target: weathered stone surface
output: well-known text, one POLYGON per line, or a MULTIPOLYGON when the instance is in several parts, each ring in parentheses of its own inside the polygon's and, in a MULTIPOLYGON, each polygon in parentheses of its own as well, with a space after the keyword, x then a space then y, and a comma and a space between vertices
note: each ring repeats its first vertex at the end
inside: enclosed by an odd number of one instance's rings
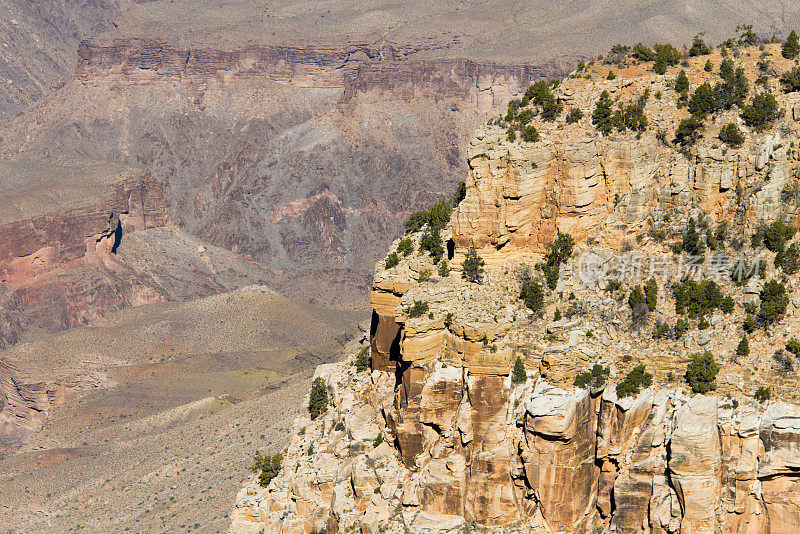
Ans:
POLYGON ((721 447, 717 419, 717 398, 698 395, 676 411, 676 426, 671 439, 671 456, 668 464, 674 486, 681 504, 683 515, 681 522, 681 532, 696 533, 715 533, 720 528, 718 523, 721 470, 721 447))
MULTIPOLYGON (((756 533, 797 531, 800 496, 800 411, 776 400, 763 405, 751 398, 758 386, 770 385, 776 374, 763 364, 797 330, 797 318, 791 313, 770 331, 771 339, 750 333, 751 355, 733 358, 746 302, 756 301, 765 280, 755 277, 741 288, 724 279, 720 283, 736 304, 732 313, 716 313, 702 332, 694 319, 683 339, 656 338, 651 331, 657 321, 677 324, 674 297, 669 284, 657 281, 657 302, 644 326, 636 329, 625 298, 638 281, 626 280, 624 289, 613 289, 607 279, 590 285, 580 278, 582 252, 592 252, 603 262, 630 250, 672 259, 668 244, 679 242, 689 221, 735 225, 737 238, 749 237, 755 226, 782 216, 797 226, 797 203, 788 197, 800 176, 800 151, 785 140, 799 134, 784 116, 769 132, 748 132, 742 148, 718 147, 712 129, 737 117, 725 111, 688 155, 679 153, 659 130, 670 132, 687 112, 678 102, 669 78, 642 71, 638 64, 621 68, 619 77, 607 80, 607 66, 593 65, 590 83, 581 75, 565 80, 554 93, 566 107, 578 107, 585 115, 576 123, 534 121, 541 137, 537 142, 508 141, 505 118, 478 129, 470 147, 467 192, 440 237, 449 242, 447 269, 420 282, 422 270, 438 273, 438 267, 427 254, 402 255, 396 267, 377 265, 373 285, 373 348, 380 367, 391 358, 396 362, 391 375, 375 370, 370 379, 384 378, 394 389, 372 405, 382 407, 385 434, 391 436, 392 477, 403 488, 394 494, 382 485, 372 490, 396 510, 380 525, 389 532, 443 531, 472 523, 496 532, 563 533, 756 533), (642 133, 618 132, 602 137, 589 125, 592 106, 604 88, 622 103, 639 97, 646 89, 663 93, 645 104, 650 124, 642 133), (519 297, 525 280, 543 282, 542 253, 560 231, 572 235, 579 255, 563 264, 540 309, 530 310, 519 297), (711 352, 722 365, 714 395, 691 395, 682 380, 690 354, 700 347, 711 352), (621 399, 615 388, 639 362, 652 374, 653 386, 621 399), (467 246, 477 246, 487 265, 479 283, 467 281, 460 274, 467 246), (588 390, 574 387, 576 376, 597 364, 608 367, 608 385, 592 384, 588 390), (513 384, 510 373, 517 358, 526 374, 513 384), (416 301, 427 304, 426 313, 414 318, 408 313, 416 301)), ((340 529, 356 523, 352 511, 379 505, 365 495, 375 483, 370 474, 350 471, 340 476, 365 497, 343 509, 333 502, 328 508, 340 529)), ((293 512, 281 518, 281 528, 318 516, 293 512)), ((692 59, 691 84, 708 78, 698 59, 692 59)), ((795 391, 789 378, 774 386, 784 401, 795 391)), ((745 54, 753 67, 761 51, 754 48, 745 54)), ((788 291, 796 291, 797 279, 787 276, 788 291)), ((772 260, 766 278, 779 278, 772 260)), ((288 467, 276 489, 293 475, 288 467)), ((417 248, 422 232, 410 236, 417 248)))

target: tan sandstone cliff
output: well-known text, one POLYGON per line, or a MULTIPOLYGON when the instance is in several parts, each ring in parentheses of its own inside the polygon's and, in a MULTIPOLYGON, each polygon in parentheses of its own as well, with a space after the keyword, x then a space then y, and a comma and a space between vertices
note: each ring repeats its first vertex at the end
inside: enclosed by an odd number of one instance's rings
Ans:
MULTIPOLYGON (((800 93, 776 94, 784 115, 764 132, 743 126, 735 109, 706 121, 704 136, 688 154, 678 153, 671 134, 688 113, 671 87, 680 68, 687 69, 692 89, 715 75, 704 70, 705 56, 658 76, 632 61, 608 80, 608 66, 593 64, 585 75, 564 80, 555 95, 567 108, 580 107, 585 117, 576 123, 534 121, 542 139, 532 143, 507 141, 505 127, 494 123, 479 129, 470 145, 466 194, 441 237, 450 242, 449 271, 442 274, 427 254, 400 255, 399 265, 388 269, 378 263, 372 289, 371 372, 359 373, 347 362, 320 367, 316 373, 326 381, 332 405, 320 420, 297 420, 281 474, 264 489, 253 480, 239 493, 230 532, 457 532, 479 527, 494 532, 651 532, 655 533, 796 532, 800 529, 800 498, 797 475, 800 428, 796 373, 777 368, 773 354, 800 331, 800 283, 774 265, 772 252, 743 245, 760 225, 779 219, 798 226, 800 93), (732 313, 710 313, 707 328, 693 323, 684 337, 654 339, 653 325, 678 320, 670 281, 658 280, 658 302, 644 327, 633 324, 626 296, 641 279, 623 279, 623 290, 606 291, 606 281, 587 283, 580 277, 580 260, 586 252, 607 259, 631 250, 641 254, 673 256, 669 246, 682 237, 690 217, 712 226, 726 221, 736 245, 722 251, 764 256, 765 272, 738 286, 723 277, 719 287, 736 302, 732 313), (575 237, 576 253, 562 268, 555 289, 546 293, 543 310, 531 312, 520 299, 520 281, 531 272, 559 231, 575 237), (653 94, 645 109, 651 125, 638 136, 632 132, 600 137, 591 126, 592 107, 603 89, 627 103, 647 89, 653 94), (757 303, 765 280, 781 279, 790 301, 786 315, 770 327, 750 334, 750 354, 735 355, 747 308, 757 303), (694 396, 682 378, 691 354, 709 350, 721 366, 713 393, 694 396), (639 362, 652 372, 654 385, 633 396, 618 399, 614 387, 639 362), (468 246, 475 246, 488 265, 480 285, 461 279, 461 263, 468 246), (606 388, 576 389, 573 378, 596 363, 609 366, 611 376, 606 388), (720 125, 738 121, 747 138, 739 149, 724 147, 716 137, 720 125), (509 373, 517 357, 526 364, 528 381, 513 385, 509 373), (752 397, 758 387, 771 389, 774 400, 759 402, 752 397), (427 313, 412 318, 408 311, 416 301, 427 303, 427 313), (570 310, 566 317, 550 321, 556 311, 570 310)), ((745 49, 738 60, 752 77, 761 50, 745 49)), ((769 46, 776 64, 788 69, 775 45, 769 46)), ((416 250, 422 233, 411 235, 416 250)))

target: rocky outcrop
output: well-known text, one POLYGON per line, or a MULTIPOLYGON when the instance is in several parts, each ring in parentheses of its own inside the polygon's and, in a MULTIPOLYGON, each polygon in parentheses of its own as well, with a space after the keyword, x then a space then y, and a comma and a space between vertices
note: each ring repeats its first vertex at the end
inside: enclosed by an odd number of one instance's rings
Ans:
POLYGON ((597 397, 586 390, 563 390, 536 378, 516 387, 505 377, 475 376, 465 369, 435 365, 410 367, 395 389, 392 376, 382 372, 356 373, 348 362, 318 367, 317 375, 327 382, 332 406, 319 421, 297 420, 281 475, 265 489, 252 480, 239 494, 230 532, 309 532, 326 528, 340 531, 360 526, 363 532, 389 531, 446 532, 472 523, 503 528, 505 532, 594 532, 598 528, 625 532, 793 532, 800 517, 794 496, 797 470, 794 451, 800 441, 797 406, 774 402, 765 407, 750 400, 687 395, 675 389, 647 389, 636 397, 619 400, 609 389, 597 397))
MULTIPOLYGON (((736 352, 742 322, 763 282, 732 283, 729 269, 710 275, 733 301, 726 313, 710 312, 704 324, 689 315, 688 332, 670 334, 678 318, 673 286, 675 271, 654 275, 632 272, 618 275, 625 291, 605 280, 582 280, 580 259, 590 252, 603 262, 623 258, 638 243, 638 253, 675 260, 664 240, 680 244, 690 218, 702 229, 709 248, 729 254, 742 250, 757 226, 779 219, 798 225, 799 125, 786 114, 766 131, 748 130, 741 148, 720 148, 711 135, 680 152, 667 135, 686 114, 667 78, 646 72, 633 62, 608 77, 608 67, 597 65, 564 81, 554 93, 566 107, 583 109, 579 122, 533 120, 541 139, 530 142, 514 141, 503 118, 479 129, 470 145, 466 194, 439 237, 448 244, 445 258, 433 259, 422 248, 423 231, 407 235, 412 247, 392 246, 395 266, 377 263, 372 287, 371 372, 357 373, 347 362, 318 369, 334 401, 320 421, 298 421, 282 474, 265 489, 252 482, 239 495, 230 532, 304 532, 319 531, 450 532, 479 525, 492 532, 619 533, 790 532, 798 529, 796 446, 800 442, 799 407, 792 403, 797 382, 764 364, 782 357, 774 348, 786 346, 800 321, 791 309, 763 335, 750 331, 748 355, 736 352), (639 133, 614 132, 601 137, 590 124, 591 108, 603 89, 623 103, 656 93, 645 105, 650 125, 639 133), (691 352, 708 350, 721 366, 709 395, 694 395, 683 382, 691 352), (551 280, 541 267, 542 254, 560 231, 572 235, 575 255, 561 263, 551 280), (656 298, 637 324, 626 296, 648 276, 654 276, 656 298), (614 388, 638 364, 646 366, 654 385, 620 398, 626 388, 614 388), (486 262, 479 284, 464 279, 466 247, 475 246, 486 262), (597 364, 607 372, 609 385, 578 388, 576 375, 597 364), (732 233, 731 248, 713 240, 712 224, 725 222, 732 233), (523 302, 522 288, 533 280, 541 284, 541 302, 523 302), (763 403, 752 398, 759 387, 782 400, 763 403), (512 383, 512 366, 524 366, 525 376, 512 383), (656 333, 664 323, 670 335, 656 333)), ((797 291, 799 281, 767 252, 746 250, 764 255, 764 277, 783 279, 789 294, 797 291)), ((701 64, 690 65, 690 81, 698 84, 709 76, 701 64)), ((781 105, 792 110, 797 94, 779 96, 781 105)), ((761 51, 743 51, 745 65, 754 64, 761 51)), ((714 124, 737 120, 734 112, 722 112, 714 124)))
MULTIPOLYGON (((21 332, 33 326, 53 330, 75 326, 101 314, 108 299, 81 288, 79 280, 71 280, 79 271, 93 265, 113 268, 115 255, 125 236, 137 231, 164 225, 167 220, 161 187, 147 173, 110 163, 74 160, 56 164, 33 162, 0 164, 3 187, 0 211, 0 307, 4 325, 0 334, 0 346, 15 342, 21 332)), ((134 289, 126 298, 131 304, 159 298, 142 287, 139 295, 134 289)))
MULTIPOLYGON (((505 129, 490 125, 477 130, 467 151, 469 171, 466 196, 453 219, 453 237, 457 245, 543 251, 559 231, 573 235, 577 239, 615 248, 645 231, 683 227, 696 209, 719 221, 727 221, 747 231, 778 213, 794 221, 798 212, 797 205, 788 205, 781 193, 800 178, 800 149, 789 141, 797 136, 797 120, 787 114, 784 129, 790 133, 784 144, 778 132, 753 133, 741 149, 720 148, 710 137, 688 157, 676 151, 674 146, 657 138, 659 130, 670 132, 681 113, 665 96, 647 105, 652 128, 640 134, 616 134, 607 139, 587 126, 538 123, 543 140, 535 143, 508 142, 505 129)), ((582 110, 588 122, 598 95, 603 89, 624 100, 648 91, 669 91, 661 77, 644 75, 621 83, 610 81, 597 83, 588 91, 577 92, 575 80, 565 80, 558 90, 565 105, 582 110)), ((796 94, 778 95, 782 105, 791 110, 797 100, 796 94)), ((729 114, 717 121, 737 120, 735 114, 729 114)))

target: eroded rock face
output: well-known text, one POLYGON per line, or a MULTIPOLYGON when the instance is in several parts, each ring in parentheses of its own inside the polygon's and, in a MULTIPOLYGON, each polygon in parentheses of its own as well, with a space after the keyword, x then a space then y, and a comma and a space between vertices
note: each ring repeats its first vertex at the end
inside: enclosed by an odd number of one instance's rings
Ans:
POLYGON ((733 220, 737 212, 736 185, 760 188, 748 202, 745 219, 736 222, 746 228, 780 208, 780 192, 797 177, 800 167, 800 153, 795 149, 773 148, 778 145, 769 135, 754 150, 762 156, 730 151, 725 154, 719 149, 701 149, 690 161, 653 137, 607 140, 576 129, 569 135, 534 144, 514 144, 505 142, 505 133, 490 127, 478 131, 468 150, 469 174, 466 197, 453 217, 453 236, 457 245, 501 248, 507 245, 542 252, 560 230, 581 241, 591 238, 598 244, 615 247, 641 229, 642 225, 660 221, 665 213, 685 218, 695 206, 718 220, 733 220), (769 181, 765 179, 766 161, 770 161, 769 181))
MULTIPOLYGON (((4 319, 0 334, 0 347, 15 342, 21 332, 35 326, 53 331, 86 323, 120 300, 120 296, 93 291, 89 280, 100 275, 90 272, 96 267, 115 270, 114 258, 125 236, 140 230, 162 226, 168 221, 161 188, 147 173, 110 163, 69 160, 59 164, 33 162, 1 164, 3 192, 0 208, 0 313, 4 319)), ((132 304, 158 300, 158 295, 144 287, 133 287, 126 298, 132 304)))
POLYGON ((95 38, 81 42, 75 79, 3 127, 0 153, 11 159, 46 159, 58 155, 89 155, 145 168, 162 184, 170 220, 184 230, 212 244, 247 254, 276 271, 270 283, 283 293, 341 307, 365 309, 363 292, 369 289, 374 263, 398 234, 407 215, 451 191, 466 169, 464 151, 470 132, 489 114, 495 114, 537 79, 557 77, 564 72, 557 63, 502 65, 457 59, 422 58, 431 42, 417 45, 366 41, 309 44, 257 45, 228 49, 137 38, 95 38))
POLYGON ((412 530, 438 532, 473 522, 490 528, 503 526, 506 532, 594 532, 599 526, 621 532, 794 532, 800 518, 796 499, 797 445, 800 441, 797 406, 771 402, 766 410, 751 399, 733 400, 651 388, 634 397, 619 400, 611 389, 596 395, 586 390, 555 388, 539 378, 513 387, 507 377, 471 374, 466 368, 447 367, 439 363, 413 364, 395 376, 380 371, 357 373, 348 362, 321 366, 316 373, 327 381, 332 407, 318 421, 297 421, 282 473, 267 489, 252 481, 239 495, 230 532, 307 532, 334 524, 340 530, 360 525, 363 532, 412 530))

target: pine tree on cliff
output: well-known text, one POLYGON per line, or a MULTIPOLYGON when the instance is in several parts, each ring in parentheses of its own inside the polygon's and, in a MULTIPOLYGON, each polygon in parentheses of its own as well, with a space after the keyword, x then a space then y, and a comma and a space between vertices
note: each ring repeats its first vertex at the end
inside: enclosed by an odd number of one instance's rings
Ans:
POLYGON ((484 271, 483 267, 485 264, 484 260, 478 255, 474 247, 469 247, 462 265, 462 277, 470 282, 479 283, 481 282, 484 271))
POLYGON ((328 407, 328 401, 327 386, 325 382, 321 377, 317 377, 313 382, 310 394, 308 407, 311 419, 314 420, 320 415, 326 412, 328 407))
POLYGON ((737 347, 736 352, 737 356, 748 356, 750 352, 748 340, 746 336, 743 336, 737 347))
POLYGON ((512 372, 512 383, 517 384, 525 382, 527 379, 527 375, 524 364, 519 356, 518 355, 512 372))
POLYGON ((612 102, 608 91, 604 90, 601 94, 592 116, 592 123, 601 134, 605 136, 609 135, 613 131, 612 108, 612 102))
POLYGON ((796 32, 792 30, 782 48, 782 54, 784 58, 789 59, 793 59, 800 54, 800 40, 796 32))

